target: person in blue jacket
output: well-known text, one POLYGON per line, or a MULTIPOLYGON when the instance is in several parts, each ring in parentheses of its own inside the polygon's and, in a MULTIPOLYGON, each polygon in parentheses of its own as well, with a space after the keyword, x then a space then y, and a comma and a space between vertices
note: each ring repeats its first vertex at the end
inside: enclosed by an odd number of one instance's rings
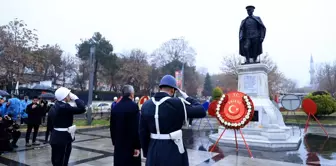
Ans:
POLYGON ((21 103, 20 113, 21 117, 21 124, 26 123, 27 123, 28 114, 26 113, 26 109, 27 105, 28 105, 32 102, 28 100, 28 96, 24 96, 26 97, 22 98, 21 103))
POLYGON ((189 166, 186 148, 184 146, 182 136, 182 130, 183 123, 188 124, 187 119, 190 118, 202 118, 206 116, 204 109, 198 101, 190 97, 184 92, 177 88, 176 79, 170 75, 165 75, 161 80, 159 86, 160 91, 142 105, 141 111, 140 126, 139 130, 141 146, 143 150, 143 156, 147 158, 146 162, 146 166, 189 166), (183 98, 173 97, 176 91, 179 91, 183 98))
POLYGON ((202 105, 205 110, 207 111, 210 103, 210 100, 206 100, 202 105))
POLYGON ((14 97, 10 99, 9 99, 6 105, 7 105, 6 113, 4 114, 11 116, 12 120, 17 121, 18 118, 20 114, 21 102, 18 98, 14 97))
POLYGON ((113 109, 117 103, 118 98, 116 97, 114 97, 113 102, 111 105, 111 110, 113 110, 113 109))

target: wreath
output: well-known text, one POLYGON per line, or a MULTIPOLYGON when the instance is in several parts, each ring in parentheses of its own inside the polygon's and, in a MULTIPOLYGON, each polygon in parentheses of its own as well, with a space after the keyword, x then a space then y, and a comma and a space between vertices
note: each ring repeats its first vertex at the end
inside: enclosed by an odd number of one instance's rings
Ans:
POLYGON ((219 123, 227 128, 236 129, 243 128, 244 126, 248 124, 253 117, 254 112, 254 108, 253 103, 250 97, 240 92, 231 92, 226 95, 224 93, 219 100, 218 99, 216 110, 216 117, 219 122, 219 123))

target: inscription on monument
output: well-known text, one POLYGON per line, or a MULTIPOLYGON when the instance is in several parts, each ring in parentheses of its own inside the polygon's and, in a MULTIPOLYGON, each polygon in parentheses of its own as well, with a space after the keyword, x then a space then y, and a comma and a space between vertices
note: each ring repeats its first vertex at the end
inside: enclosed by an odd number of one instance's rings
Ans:
POLYGON ((244 93, 248 93, 246 94, 253 93, 257 93, 257 80, 256 76, 250 75, 245 75, 244 78, 244 93))

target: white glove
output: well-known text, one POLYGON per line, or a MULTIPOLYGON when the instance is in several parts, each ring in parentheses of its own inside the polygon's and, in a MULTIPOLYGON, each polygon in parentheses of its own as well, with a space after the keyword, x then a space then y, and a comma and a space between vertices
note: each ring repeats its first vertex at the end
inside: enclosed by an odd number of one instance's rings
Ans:
POLYGON ((187 98, 190 97, 184 92, 180 89, 178 89, 179 92, 185 100, 187 98))
POLYGON ((79 99, 76 95, 70 92, 70 95, 69 93, 71 100, 75 101, 73 100, 79 99))

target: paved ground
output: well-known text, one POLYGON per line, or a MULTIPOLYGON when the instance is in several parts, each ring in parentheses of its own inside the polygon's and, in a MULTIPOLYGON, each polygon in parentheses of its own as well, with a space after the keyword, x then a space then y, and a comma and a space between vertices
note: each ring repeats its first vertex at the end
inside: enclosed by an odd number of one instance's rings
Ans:
MULTIPOLYGON (((212 143, 208 141, 207 136, 212 132, 209 123, 203 123, 200 127, 201 131, 198 130, 198 122, 196 122, 191 129, 184 129, 184 141, 188 150, 189 161, 191 166, 219 166, 223 165, 228 166, 255 166, 259 165, 266 166, 296 166, 305 164, 310 165, 316 165, 335 166, 336 161, 331 158, 329 160, 322 154, 318 154, 309 152, 301 153, 306 148, 302 145, 298 151, 292 152, 268 152, 252 151, 255 158, 254 159, 250 159, 246 150, 240 149, 238 153, 234 149, 223 147, 220 149, 215 150, 215 153, 208 152, 212 143)), ((103 129, 101 130, 91 131, 78 133, 76 136, 76 141, 74 142, 69 165, 88 166, 109 166, 113 165, 113 154, 114 150, 109 135, 109 129, 103 129)), ((28 148, 24 147, 24 139, 19 139, 19 147, 16 152, 6 153, 0 156, 0 166, 7 165, 20 165, 24 166, 28 165, 37 166, 42 166, 51 165, 50 158, 51 150, 50 146, 46 144, 42 144, 39 146, 28 148)), ((216 121, 210 121, 211 125, 216 126, 216 121)), ((331 156, 335 156, 335 152, 331 152, 331 156)), ((203 118, 203 122, 207 122, 207 120, 203 118)), ((143 164, 144 166, 145 159, 143 159, 143 164)), ((43 137, 39 137, 39 139, 43 139, 43 137)))

